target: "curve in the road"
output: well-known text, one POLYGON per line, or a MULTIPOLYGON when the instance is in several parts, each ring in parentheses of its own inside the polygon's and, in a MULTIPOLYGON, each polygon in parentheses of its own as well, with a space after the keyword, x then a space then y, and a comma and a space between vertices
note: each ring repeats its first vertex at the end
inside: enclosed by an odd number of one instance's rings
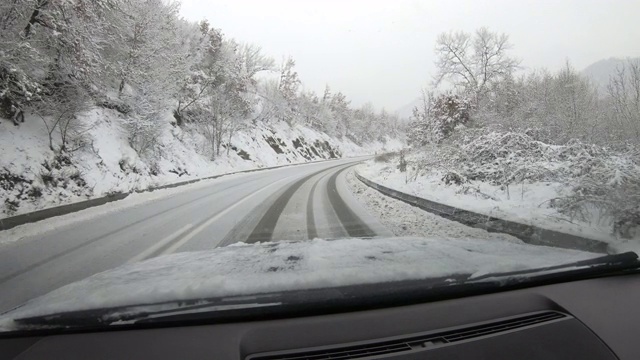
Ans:
MULTIPOLYGON (((327 183, 327 195, 329 202, 341 225, 349 236, 354 237, 373 237, 378 234, 360 218, 347 204, 342 198, 337 189, 337 177, 344 171, 354 165, 340 165, 328 169, 324 169, 306 176, 298 180, 292 184, 278 197, 273 202, 262 216, 244 242, 249 243, 253 243, 265 241, 272 241, 275 230, 279 220, 281 219, 283 212, 296 192, 306 183, 318 175, 324 172, 333 172, 327 183), (337 170, 335 169, 342 167, 342 169, 337 170)), ((306 208, 306 217, 307 239, 313 239, 318 237, 314 216, 315 205, 313 199, 316 190, 323 177, 318 178, 311 187, 308 197, 306 208)), ((247 225, 246 221, 238 224, 238 227, 243 227, 247 225)), ((230 241, 226 241, 223 245, 228 245, 230 241)), ((235 239, 237 242, 242 240, 235 239)))
POLYGON ((292 184, 283 194, 279 196, 266 212, 255 227, 245 242, 248 243, 254 243, 262 241, 271 241, 277 223, 287 205, 294 194, 302 185, 315 176, 321 173, 345 165, 338 165, 327 169, 323 169, 306 176, 292 184))
POLYGON ((351 209, 344 201, 338 192, 337 187, 337 177, 348 168, 343 169, 334 173, 328 181, 328 196, 331 204, 344 228, 351 237, 371 237, 376 236, 376 232, 370 227, 356 214, 351 209))

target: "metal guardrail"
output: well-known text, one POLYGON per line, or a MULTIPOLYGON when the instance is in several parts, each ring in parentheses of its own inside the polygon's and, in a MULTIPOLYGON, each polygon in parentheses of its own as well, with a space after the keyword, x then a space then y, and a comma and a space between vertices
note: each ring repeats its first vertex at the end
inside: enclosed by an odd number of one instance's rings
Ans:
POLYGON ((186 185, 205 180, 215 179, 224 176, 242 173, 247 173, 259 171, 276 169, 284 167, 300 165, 334 160, 338 159, 325 159, 295 164, 287 164, 270 167, 250 169, 216 175, 158 186, 135 190, 128 192, 117 192, 101 197, 58 206, 18 215, 11 217, 0 219, 0 231, 7 230, 20 225, 31 223, 46 219, 51 217, 64 215, 93 207, 98 206, 114 201, 121 200, 133 193, 139 193, 177 187, 186 185))
POLYGON ((516 237, 529 244, 549 246, 600 253, 607 253, 608 243, 601 241, 582 237, 506 220, 461 209, 414 196, 383 186, 361 176, 358 172, 354 171, 355 176, 366 185, 388 196, 442 217, 465 224, 472 227, 481 228, 491 232, 505 233, 516 237))

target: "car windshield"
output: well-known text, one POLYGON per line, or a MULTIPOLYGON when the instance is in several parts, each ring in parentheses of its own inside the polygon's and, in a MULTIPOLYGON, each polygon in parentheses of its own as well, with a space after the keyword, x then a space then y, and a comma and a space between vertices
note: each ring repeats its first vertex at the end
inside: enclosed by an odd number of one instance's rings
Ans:
POLYGON ((281 311, 328 301, 358 309, 358 298, 391 305, 395 296, 420 290, 426 302, 437 294, 460 298, 476 290, 507 291, 511 286, 615 274, 637 268, 640 245, 640 51, 637 1, 541 1, 277 0, 15 0, 0 3, 0 315, 0 331, 25 331, 77 325, 108 326, 184 316, 212 317, 225 312, 251 318, 272 308, 281 311))

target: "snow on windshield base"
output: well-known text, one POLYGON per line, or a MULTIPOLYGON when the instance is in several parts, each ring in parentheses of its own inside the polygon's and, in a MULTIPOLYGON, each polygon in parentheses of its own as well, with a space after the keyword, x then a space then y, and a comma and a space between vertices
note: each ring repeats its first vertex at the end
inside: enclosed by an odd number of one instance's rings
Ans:
POLYGON ((492 273, 520 270, 561 264, 596 257, 601 255, 578 251, 492 240, 468 239, 405 238, 322 240, 318 239, 302 242, 280 242, 249 244, 242 243, 207 251, 177 253, 123 266, 94 275, 86 279, 65 286, 28 302, 24 306, 3 315, 4 319, 0 319, 0 329, 12 328, 11 319, 74 311, 207 298, 215 298, 292 290, 298 290, 443 277, 458 274, 492 273))

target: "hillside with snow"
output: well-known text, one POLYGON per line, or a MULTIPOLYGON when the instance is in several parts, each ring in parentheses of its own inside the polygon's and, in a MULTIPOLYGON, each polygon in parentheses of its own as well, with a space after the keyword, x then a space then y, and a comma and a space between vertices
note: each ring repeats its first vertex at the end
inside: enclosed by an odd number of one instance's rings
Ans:
POLYGON ((582 70, 581 74, 591 80, 598 90, 600 96, 607 94, 607 87, 609 84, 610 78, 615 75, 617 71, 630 61, 639 61, 640 58, 630 58, 624 59, 612 57, 613 58, 603 59, 598 61, 588 66, 582 70))
POLYGON ((151 155, 140 155, 130 146, 123 125, 123 115, 114 110, 96 107, 82 115, 81 121, 86 130, 67 152, 62 153, 49 149, 46 128, 43 121, 36 117, 29 117, 17 127, 5 119, 0 119, 0 150, 3 155, 0 159, 0 199, 4 200, 0 210, 0 217, 7 217, 61 204, 65 204, 102 196, 116 192, 128 192, 171 183, 241 170, 368 154, 396 150, 402 147, 402 143, 395 139, 389 139, 385 142, 373 142, 361 146, 348 139, 339 139, 302 125, 289 125, 284 122, 262 123, 235 133, 220 156, 212 160, 206 153, 207 142, 192 126, 177 127, 172 121, 171 115, 167 114, 158 143, 158 151, 151 155))

